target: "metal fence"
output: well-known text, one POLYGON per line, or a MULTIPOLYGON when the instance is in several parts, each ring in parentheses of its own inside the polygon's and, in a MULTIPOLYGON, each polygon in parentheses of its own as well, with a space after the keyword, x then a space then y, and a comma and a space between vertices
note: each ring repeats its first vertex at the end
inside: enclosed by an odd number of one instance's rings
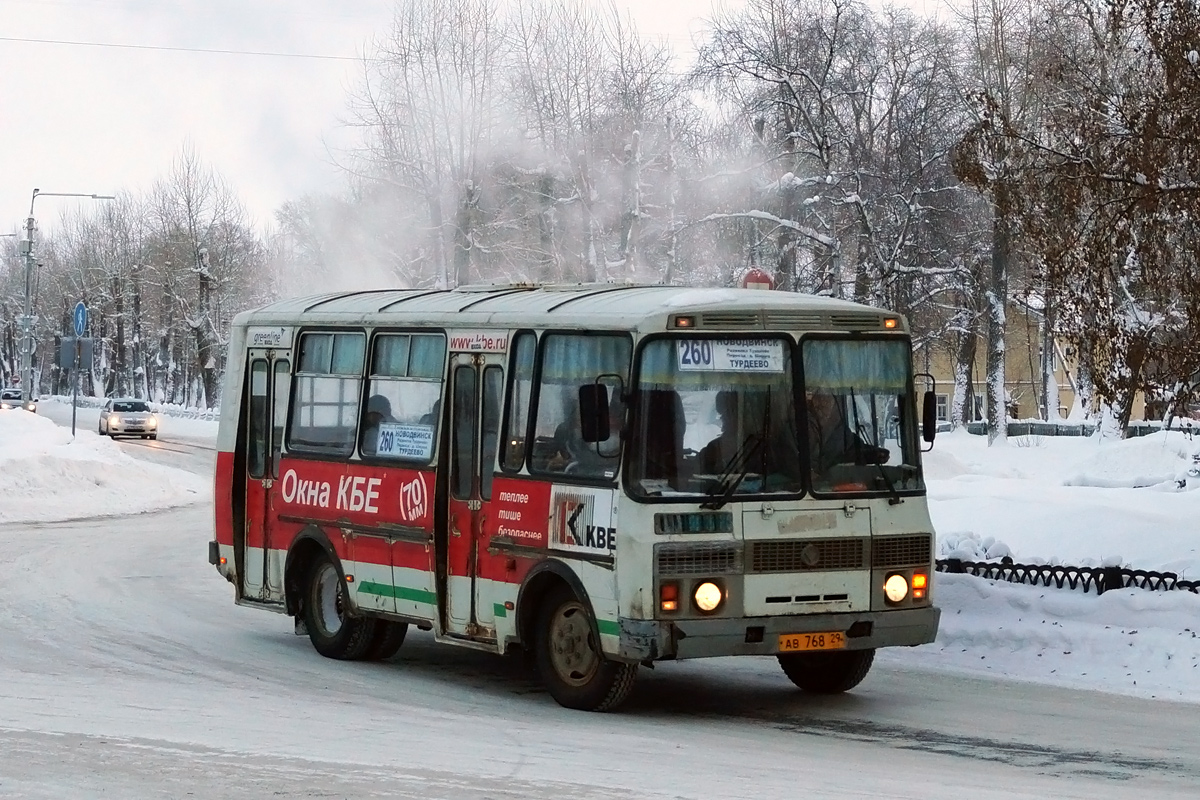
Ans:
POLYGON ((1183 580, 1175 573, 1131 569, 1122 567, 1080 567, 1074 566, 1017 564, 1007 557, 998 562, 978 562, 955 559, 940 559, 935 563, 938 572, 972 575, 978 577, 1015 583, 1056 588, 1080 589, 1084 592, 1094 591, 1098 595, 1113 589, 1135 588, 1153 591, 1167 591, 1180 590, 1200 594, 1200 580, 1183 580))
MULTIPOLYGON (((1007 424, 1007 435, 1011 437, 1034 436, 1063 436, 1084 437, 1094 435, 1097 426, 1092 423, 1071 423, 1036 421, 1012 421, 1007 424)), ((1169 427, 1159 421, 1138 421, 1129 423, 1126 427, 1126 435, 1130 438, 1146 436, 1164 430, 1179 431, 1190 435, 1194 433, 1200 434, 1200 425, 1181 424, 1181 420, 1175 420, 1169 427)), ((964 426, 969 433, 977 435, 986 435, 988 428, 986 421, 967 422, 964 426)), ((948 424, 939 425, 939 431, 946 431, 951 428, 948 424)))

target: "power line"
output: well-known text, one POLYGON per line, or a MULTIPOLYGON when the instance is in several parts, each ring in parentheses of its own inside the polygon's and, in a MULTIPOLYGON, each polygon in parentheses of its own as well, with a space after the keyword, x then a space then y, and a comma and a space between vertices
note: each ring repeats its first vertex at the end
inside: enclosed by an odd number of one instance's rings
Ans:
POLYGON ((274 57, 326 60, 361 61, 358 57, 332 55, 240 50, 142 45, 80 41, 56 40, 0 36, 0 41, 86 47, 198 53, 274 57))

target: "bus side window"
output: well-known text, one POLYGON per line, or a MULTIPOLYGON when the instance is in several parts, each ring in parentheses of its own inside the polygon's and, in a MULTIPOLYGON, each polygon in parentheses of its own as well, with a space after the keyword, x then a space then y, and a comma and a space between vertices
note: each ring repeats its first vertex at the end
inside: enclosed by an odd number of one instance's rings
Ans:
POLYGON ((433 456, 438 436, 442 391, 442 377, 445 366, 445 337, 440 334, 378 334, 374 340, 368 389, 365 397, 359 446, 362 456, 428 463, 433 456))
POLYGON ((289 394, 290 363, 286 360, 275 360, 274 365, 274 384, 273 388, 274 396, 272 450, 272 476, 277 479, 279 475, 280 456, 283 442, 284 428, 286 423, 289 394))
POLYGON ((502 399, 503 376, 500 366, 487 366, 483 372, 482 425, 481 458, 480 467, 480 495, 483 500, 492 500, 492 486, 494 475, 500 424, 500 410, 502 399))
POLYGON ((366 337, 361 333, 338 332, 322 333, 310 332, 300 338, 299 366, 293 384, 292 408, 287 449, 348 456, 353 448, 357 420, 366 337))
POLYGON ((525 440, 527 431, 531 397, 533 386, 533 374, 536 349, 536 336, 530 332, 522 332, 515 337, 510 364, 510 390, 508 400, 508 413, 504 430, 504 444, 501 465, 504 470, 512 472, 519 471, 524 463, 526 451, 525 440))
POLYGON ((268 362, 259 358, 251 361, 248 423, 249 427, 247 468, 250 478, 261 479, 265 476, 268 445, 268 408, 267 404, 268 392, 268 362))

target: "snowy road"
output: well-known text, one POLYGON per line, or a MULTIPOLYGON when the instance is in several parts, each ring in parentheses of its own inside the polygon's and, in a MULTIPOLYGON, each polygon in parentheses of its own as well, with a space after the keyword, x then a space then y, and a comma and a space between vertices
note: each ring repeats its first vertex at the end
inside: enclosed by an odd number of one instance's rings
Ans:
POLYGON ((211 526, 209 509, 197 506, 118 519, 0 528, 0 559, 7 567, 0 585, 0 796, 23 798, 159 797, 698 798, 870 797, 917 798, 1062 798, 1195 797, 1200 789, 1200 717, 1195 706, 913 670, 921 650, 885 654, 860 688, 845 697, 817 698, 795 692, 771 659, 723 659, 663 665, 643 673, 633 697, 619 714, 595 715, 566 711, 550 700, 519 661, 434 644, 428 634, 413 632, 398 656, 388 663, 343 663, 320 658, 283 617, 232 605, 232 590, 205 561, 211 526))

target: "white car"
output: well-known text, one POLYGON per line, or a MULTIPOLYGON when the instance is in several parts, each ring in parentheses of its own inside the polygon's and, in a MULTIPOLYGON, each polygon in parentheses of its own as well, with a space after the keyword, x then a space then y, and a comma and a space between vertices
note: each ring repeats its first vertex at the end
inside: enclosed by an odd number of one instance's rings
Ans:
POLYGON ((13 409, 23 407, 27 410, 36 413, 37 406, 37 402, 36 398, 31 398, 29 402, 24 404, 22 402, 22 393, 20 389, 5 389, 0 392, 0 409, 13 409))
POLYGON ((156 439, 158 430, 158 418, 151 410, 146 401, 133 398, 113 398, 107 400, 101 410, 98 425, 98 433, 115 438, 119 436, 139 436, 144 439, 156 439))

